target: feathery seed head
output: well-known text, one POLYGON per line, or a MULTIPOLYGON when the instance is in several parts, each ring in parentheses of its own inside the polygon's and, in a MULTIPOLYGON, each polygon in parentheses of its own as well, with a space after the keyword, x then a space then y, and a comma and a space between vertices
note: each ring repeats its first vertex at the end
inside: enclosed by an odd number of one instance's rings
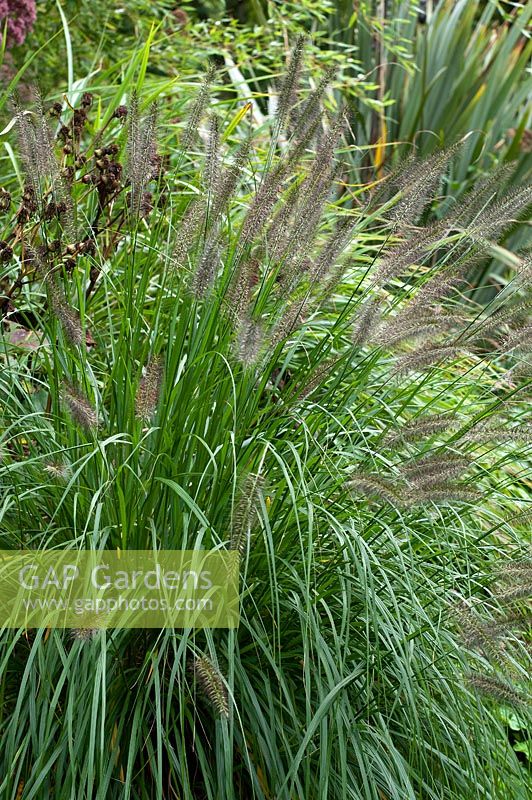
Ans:
POLYGON ((229 718, 229 709, 227 688, 224 680, 220 672, 206 656, 197 656, 193 658, 192 666, 195 677, 205 697, 210 703, 216 713, 225 718, 229 718))
POLYGON ((442 361, 457 357, 463 350, 463 348, 452 346, 434 346, 436 347, 424 348, 416 350, 398 359, 393 370, 393 374, 398 376, 413 371, 423 371, 428 368, 438 365, 442 361))
POLYGON ((143 421, 147 421, 152 417, 156 410, 160 394, 163 379, 164 369, 161 356, 154 356, 148 363, 146 367, 144 376, 142 377, 137 391, 135 407, 136 416, 143 421))
POLYGON ((457 422, 448 414, 433 414, 424 417, 420 416, 404 424, 399 429, 393 429, 386 434, 383 440, 384 444, 390 447, 400 444, 413 442, 445 432, 457 422))
POLYGON ((498 702, 521 708, 527 705, 527 701, 514 686, 498 678, 480 674, 469 674, 468 680, 472 687, 482 694, 490 697, 498 702))
POLYGON ((71 415, 75 422, 84 428, 90 431, 94 430, 98 424, 97 415, 95 410, 85 395, 73 386, 68 386, 65 391, 64 395, 65 401, 69 409, 71 415))
POLYGON ((248 368, 255 365, 260 355, 263 342, 263 330, 261 324, 253 320, 244 318, 240 321, 237 332, 234 351, 236 357, 244 367, 248 368))
POLYGON ((46 280, 48 287, 52 310, 61 324, 66 337, 74 346, 81 346, 84 342, 83 332, 79 316, 75 310, 69 307, 62 289, 51 279, 46 280))
POLYGON ((218 271, 221 255, 221 246, 219 234, 214 234, 206 243, 202 254, 199 260, 196 270, 192 276, 190 283, 190 289, 197 300, 204 298, 212 287, 218 271))
POLYGON ((279 127, 282 128, 291 109, 293 109, 297 102, 297 93, 306 39, 306 35, 300 35, 291 53, 279 95, 276 115, 279 127))
POLYGON ((378 499, 383 500, 396 507, 400 507, 404 505, 404 499, 398 492, 395 484, 390 481, 385 480, 378 476, 374 475, 360 473, 349 476, 348 487, 357 493, 361 494, 371 499, 378 499))
POLYGON ((379 297, 372 297, 368 300, 366 300, 361 308, 351 335, 351 341, 355 347, 361 347, 368 339, 371 335, 380 317, 380 306, 381 302, 379 297))
POLYGON ((188 150, 197 135, 198 126, 206 110, 209 101, 210 89, 216 74, 216 70, 213 64, 210 64, 199 91, 198 95, 192 105, 188 120, 187 125, 182 135, 180 145, 182 151, 188 150))

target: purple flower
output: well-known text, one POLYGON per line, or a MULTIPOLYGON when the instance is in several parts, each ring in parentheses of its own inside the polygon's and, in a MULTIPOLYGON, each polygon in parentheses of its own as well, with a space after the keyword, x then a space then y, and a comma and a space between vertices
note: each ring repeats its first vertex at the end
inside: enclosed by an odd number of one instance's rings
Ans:
POLYGON ((6 17, 7 19, 7 43, 9 47, 14 44, 21 45, 30 31, 36 19, 36 4, 35 0, 0 0, 0 24, 3 33, 6 17))

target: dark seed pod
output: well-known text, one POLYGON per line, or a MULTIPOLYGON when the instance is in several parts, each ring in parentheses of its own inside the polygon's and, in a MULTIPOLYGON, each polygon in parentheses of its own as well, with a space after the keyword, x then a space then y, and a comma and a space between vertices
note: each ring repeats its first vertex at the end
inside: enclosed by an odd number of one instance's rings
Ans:
POLYGON ((112 116, 115 118, 121 119, 126 117, 128 112, 127 106, 123 105, 119 105, 112 116))
POLYGON ((61 103, 57 102, 54 102, 50 108, 49 110, 49 114, 51 117, 58 118, 61 116, 62 112, 62 107, 61 103))
POLYGON ((0 190, 0 212, 4 212, 9 210, 11 202, 11 196, 9 192, 2 188, 0 190))

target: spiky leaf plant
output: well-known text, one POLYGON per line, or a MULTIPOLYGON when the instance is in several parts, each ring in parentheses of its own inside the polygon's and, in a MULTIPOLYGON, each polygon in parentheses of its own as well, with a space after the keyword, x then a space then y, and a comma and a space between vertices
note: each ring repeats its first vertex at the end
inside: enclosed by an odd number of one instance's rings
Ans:
MULTIPOLYGON (((379 189, 354 196, 337 180, 344 146, 344 114, 328 117, 319 110, 321 88, 295 108, 301 50, 297 46, 267 144, 235 122, 237 145, 216 105, 205 119, 210 75, 185 124, 181 147, 167 135, 163 153, 156 136, 168 110, 133 95, 100 125, 91 95, 84 94, 75 110, 53 106, 54 131, 39 102, 29 114, 18 109, 20 168, 26 178, 19 197, 3 200, 0 523, 2 548, 230 548, 242 554, 242 613, 239 631, 89 629, 70 636, 59 630, 4 631, 1 640, 0 795, 7 798, 278 798, 372 798, 518 798, 524 796, 521 770, 500 726, 463 678, 464 653, 455 646, 448 593, 482 594, 487 567, 514 539, 511 519, 526 501, 525 419, 527 347, 521 296, 529 283, 517 279, 497 301, 504 316, 494 333, 492 313, 461 302, 467 265, 530 201, 530 193, 486 203, 474 196, 430 231, 415 227, 427 198, 426 170, 414 164, 379 189), (199 122, 206 153, 197 147, 199 122)), ((436 156, 439 170, 453 153, 436 156)))

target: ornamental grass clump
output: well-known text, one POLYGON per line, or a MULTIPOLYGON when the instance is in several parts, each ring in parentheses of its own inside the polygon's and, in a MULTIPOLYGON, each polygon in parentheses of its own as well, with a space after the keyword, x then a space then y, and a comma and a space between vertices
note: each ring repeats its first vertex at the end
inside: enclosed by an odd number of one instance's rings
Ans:
MULTIPOLYGON (((19 110, 43 164, 17 188, 12 178, 1 221, 2 267, 0 528, 3 548, 222 549, 240 553, 241 624, 238 630, 79 630, 72 639, 61 630, 4 631, 0 640, 3 701, 0 728, 0 795, 14 798, 21 782, 28 796, 132 798, 395 798, 498 798, 519 796, 523 774, 502 727, 465 679, 468 645, 457 649, 448 612, 449 591, 482 597, 486 568, 518 544, 518 524, 526 510, 530 463, 518 430, 527 431, 530 382, 514 383, 527 353, 506 345, 527 328, 521 315, 505 317, 493 335, 467 335, 490 321, 490 311, 461 300, 469 261, 486 247, 493 211, 458 208, 426 231, 419 221, 448 152, 421 166, 414 162, 380 186, 349 187, 341 178, 344 152, 352 146, 343 108, 319 111, 330 75, 310 93, 301 85, 303 46, 297 44, 272 124, 251 131, 244 111, 208 103, 218 78, 211 70, 190 110, 174 125, 176 99, 167 88, 156 98, 126 84, 106 111, 94 89, 73 103, 19 110)), ((530 191, 497 206, 497 231, 526 211, 530 191)), ((523 267, 492 309, 525 300, 530 287, 523 267)), ((21 147, 20 170, 38 161, 21 147)))

